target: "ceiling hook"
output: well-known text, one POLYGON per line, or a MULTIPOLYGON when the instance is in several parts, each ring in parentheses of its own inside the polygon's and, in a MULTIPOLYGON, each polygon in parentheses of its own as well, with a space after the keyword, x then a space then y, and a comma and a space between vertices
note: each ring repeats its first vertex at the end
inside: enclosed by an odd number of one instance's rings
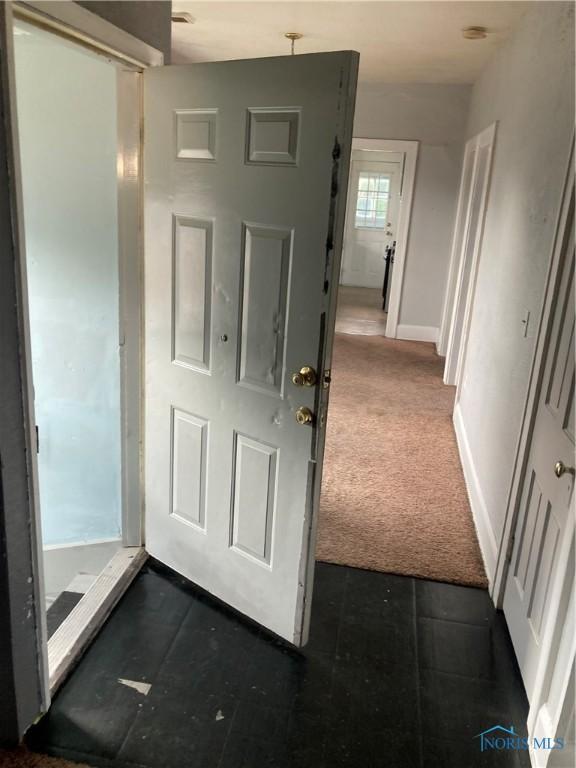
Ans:
POLYGON ((296 32, 287 32, 284 36, 291 41, 291 55, 295 55, 295 41, 300 39, 304 36, 300 33, 296 32))

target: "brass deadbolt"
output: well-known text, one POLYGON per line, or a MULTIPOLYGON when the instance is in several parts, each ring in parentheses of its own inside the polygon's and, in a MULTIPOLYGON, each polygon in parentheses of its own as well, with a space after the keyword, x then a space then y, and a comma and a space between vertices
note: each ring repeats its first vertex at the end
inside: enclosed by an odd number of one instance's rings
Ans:
POLYGON ((308 407, 302 406, 296 412, 296 421, 301 425, 309 425, 313 424, 314 420, 314 415, 312 411, 308 407))
POLYGON ((303 366, 300 371, 292 375, 292 383, 296 386, 304 386, 311 387, 315 385, 317 381, 317 375, 315 369, 309 366, 303 366))

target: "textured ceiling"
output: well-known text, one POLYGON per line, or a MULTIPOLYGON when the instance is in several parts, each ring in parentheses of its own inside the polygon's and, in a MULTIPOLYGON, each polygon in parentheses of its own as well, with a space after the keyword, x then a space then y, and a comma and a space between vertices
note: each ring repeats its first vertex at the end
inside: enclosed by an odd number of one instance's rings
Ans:
POLYGON ((325 2, 276 2, 264 0, 255 2, 173 0, 173 10, 189 12, 196 19, 194 24, 173 24, 173 63, 273 56, 289 53, 289 42, 283 36, 286 31, 302 32, 304 36, 296 45, 296 51, 301 53, 347 49, 358 50, 361 55, 360 79, 364 81, 442 83, 473 83, 493 52, 509 35, 521 16, 533 2, 447 2, 443 1, 325 2), (461 28, 472 25, 488 27, 489 35, 485 40, 464 40, 461 28))

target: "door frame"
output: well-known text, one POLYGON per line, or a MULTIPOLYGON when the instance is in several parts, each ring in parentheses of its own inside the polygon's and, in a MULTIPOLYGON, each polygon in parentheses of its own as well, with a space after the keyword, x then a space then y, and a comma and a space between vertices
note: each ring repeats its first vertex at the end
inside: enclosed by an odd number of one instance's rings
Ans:
POLYGON ((450 262, 443 307, 437 351, 440 356, 445 357, 451 330, 451 326, 459 268, 460 257, 466 233, 466 226, 470 194, 474 178, 476 162, 476 144, 475 137, 466 141, 460 178, 455 222, 452 240, 450 262), (470 186, 467 191, 465 182, 468 172, 470 172, 470 186))
MULTIPOLYGON (((386 328, 386 336, 390 338, 397 338, 405 268, 406 256, 408 247, 418 154, 420 141, 358 138, 352 138, 352 150, 375 151, 385 151, 403 154, 403 162, 397 228, 396 249, 394 257, 394 266, 390 288, 386 328)), ((349 207, 350 202, 354 197, 349 189, 346 219, 351 214, 349 207)))
POLYGON ((469 140, 466 145, 465 158, 473 153, 473 162, 469 193, 465 200, 464 180, 467 166, 463 163, 456 221, 453 240, 452 253, 443 318, 442 334, 446 335, 444 323, 449 322, 443 383, 457 386, 456 401, 460 387, 466 354, 482 245, 483 233, 489 193, 497 123, 495 122, 469 140), (470 229, 474 196, 479 170, 478 160, 480 151, 483 147, 488 147, 488 156, 485 174, 480 191, 480 208, 471 253, 467 253, 471 234, 470 229), (458 315, 463 312, 461 329, 457 328, 458 315), (467 265, 469 268, 467 282, 465 277, 467 265), (453 295, 448 294, 449 289, 453 291, 453 295))
MULTIPOLYGON (((2 104, 5 114, 1 139, 6 145, 9 180, 7 195, 8 212, 1 211, 0 246, 13 258, 2 265, 7 283, 13 291, 13 304, 18 311, 5 342, 19 353, 20 393, 13 406, 22 410, 24 424, 23 449, 26 461, 14 466, 14 470, 2 477, 4 498, 17 495, 27 532, 6 536, 5 547, 9 562, 18 562, 20 569, 6 587, 9 602, 27 588, 33 609, 26 624, 11 616, 9 627, 13 647, 35 646, 35 659, 27 658, 28 674, 22 674, 14 660, 14 707, 21 717, 15 717, 13 737, 20 737, 39 714, 46 711, 50 704, 50 686, 48 672, 48 649, 42 566, 42 550, 36 454, 36 444, 25 259, 24 216, 18 136, 13 39, 13 25, 16 18, 34 24, 123 64, 127 71, 141 72, 144 68, 163 64, 163 53, 75 3, 49 2, 3 2, 0 12, 2 104), (33 671, 36 684, 31 684, 30 675, 33 671)), ((142 337, 140 310, 135 313, 135 307, 142 307, 140 278, 134 279, 134 265, 139 273, 143 262, 141 242, 141 164, 136 154, 136 163, 125 169, 119 187, 119 267, 125 290, 120 292, 121 332, 121 374, 123 385, 141 387, 140 360, 142 337), (138 344, 124 345, 123 333, 138 328, 138 344)), ((123 536, 125 545, 141 541, 142 481, 134 487, 135 471, 140 476, 140 403, 128 402, 125 389, 123 393, 122 453, 123 461, 127 451, 137 456, 123 467, 122 493, 123 509, 123 536)), ((119 122, 128 126, 131 139, 123 149, 134 159, 134 135, 141 143, 141 116, 130 127, 126 113, 119 109, 119 122)), ((136 86, 133 80, 129 86, 120 78, 119 91, 136 86)))

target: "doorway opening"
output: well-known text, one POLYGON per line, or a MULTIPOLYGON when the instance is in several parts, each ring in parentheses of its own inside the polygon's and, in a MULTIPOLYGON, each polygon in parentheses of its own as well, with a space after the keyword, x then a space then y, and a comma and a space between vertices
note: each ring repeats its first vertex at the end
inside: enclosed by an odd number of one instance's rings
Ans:
POLYGON ((338 308, 336 322, 336 333, 396 336, 398 323, 405 257, 407 247, 419 142, 378 139, 353 139, 342 258, 338 294, 338 308))
POLYGON ((127 305, 139 304, 138 248, 133 235, 127 234, 122 223, 135 212, 134 187, 138 187, 138 134, 124 116, 127 108, 137 109, 137 73, 74 42, 20 19, 14 26, 15 77, 26 251, 25 277, 37 443, 36 469, 42 539, 41 578, 44 588, 50 684, 53 689, 135 573, 140 556, 139 455, 139 322, 128 316, 127 305))
POLYGON ((403 169, 403 154, 394 152, 354 149, 352 155, 349 193, 352 198, 349 202, 340 280, 339 297, 340 316, 339 326, 342 332, 385 333, 390 288, 395 252, 403 169))
POLYGON ((331 387, 316 558, 321 561, 472 586, 488 586, 462 472, 452 420, 455 391, 443 383, 443 362, 432 341, 396 339, 416 165, 415 156, 408 151, 414 142, 384 142, 388 151, 362 150, 354 140, 331 374, 331 387))

